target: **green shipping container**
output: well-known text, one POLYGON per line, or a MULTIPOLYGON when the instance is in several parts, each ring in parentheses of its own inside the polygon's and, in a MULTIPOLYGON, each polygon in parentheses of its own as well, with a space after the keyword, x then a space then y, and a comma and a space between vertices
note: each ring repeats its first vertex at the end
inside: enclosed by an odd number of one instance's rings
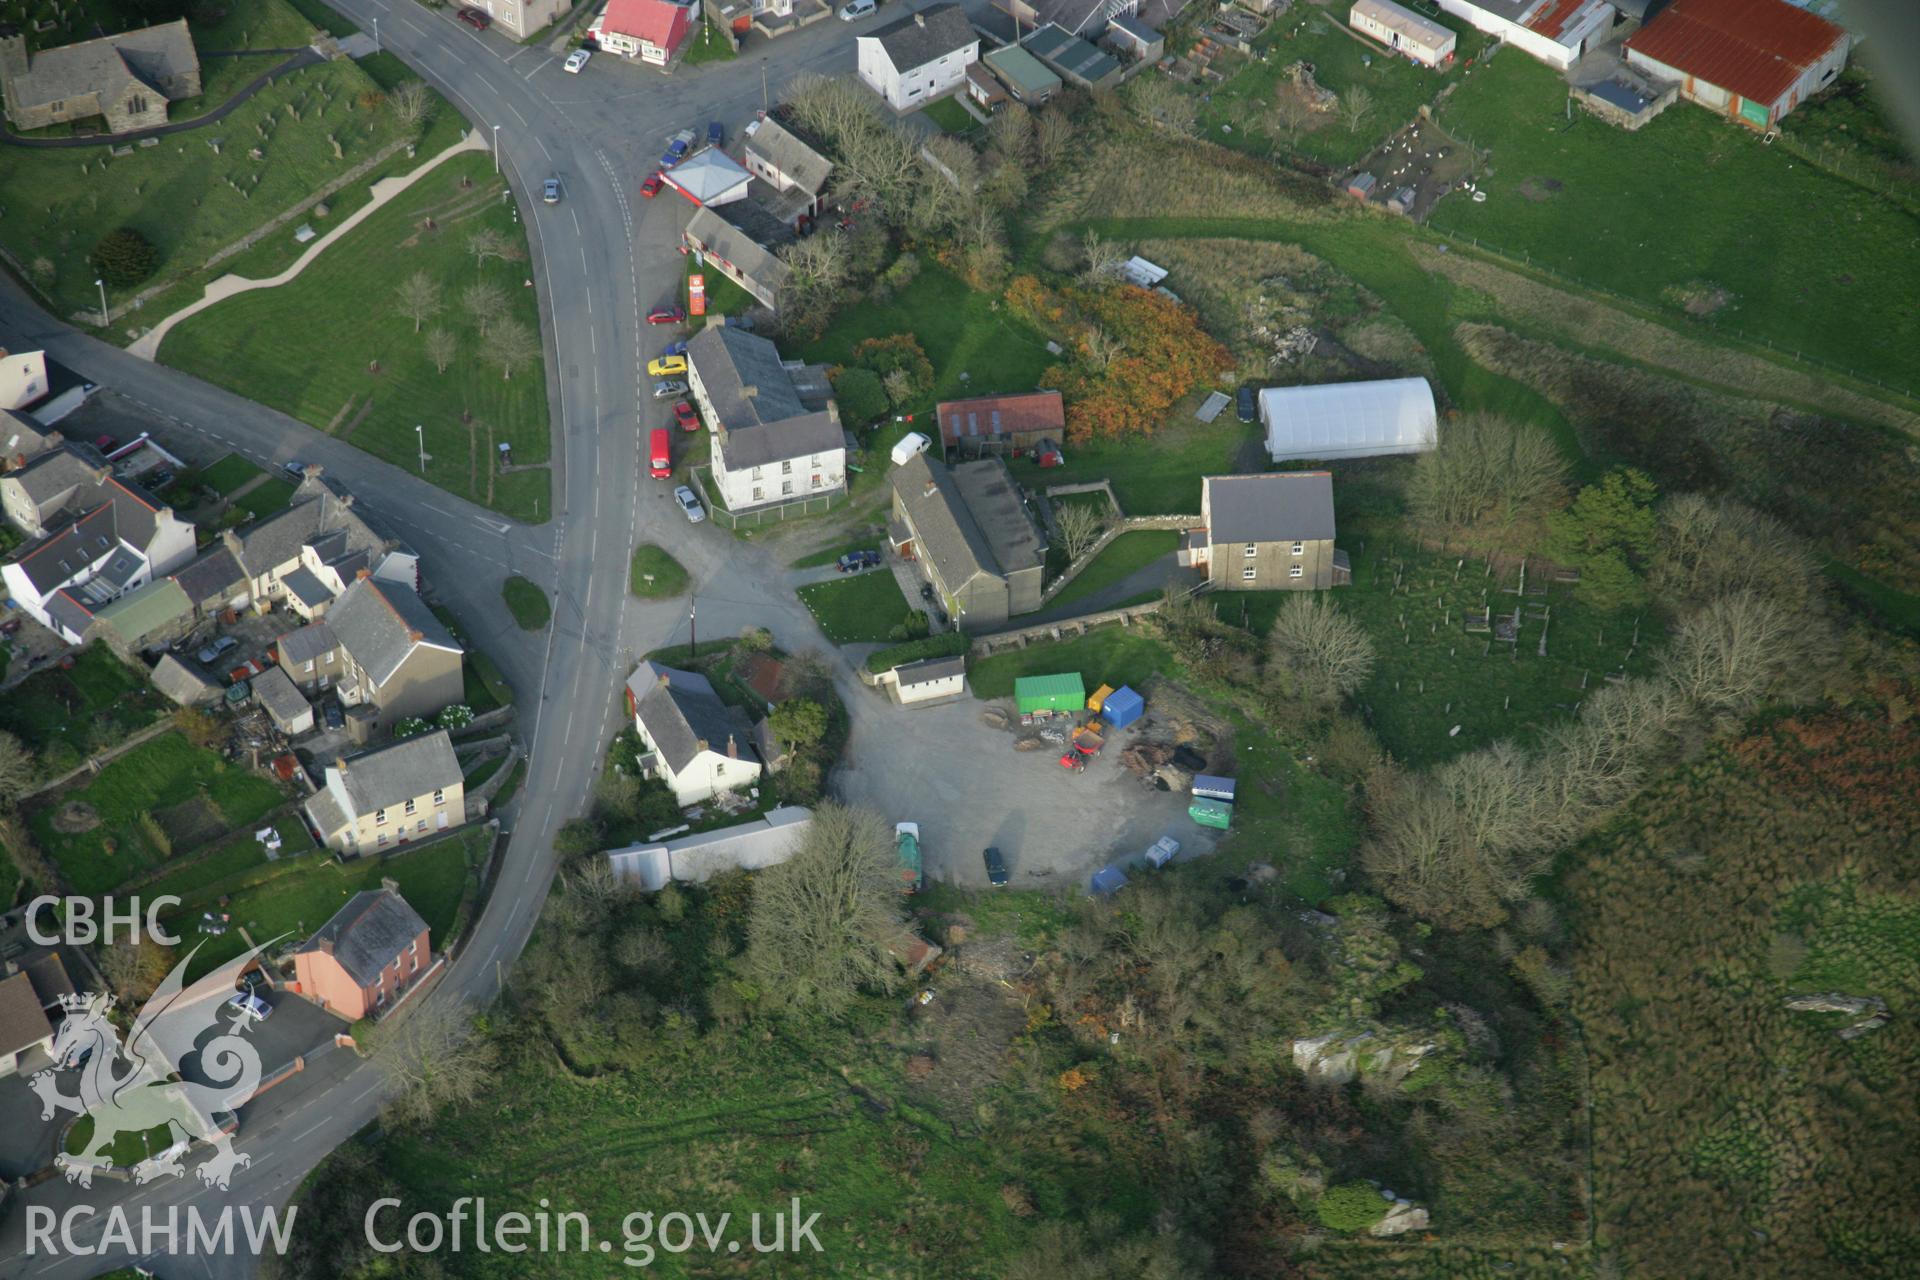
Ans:
POLYGON ((1086 693, 1081 675, 1077 673, 1053 675, 1018 677, 1015 682, 1015 695, 1017 710, 1022 713, 1042 711, 1076 712, 1086 707, 1086 693))
POLYGON ((1214 799, 1198 798, 1189 807, 1189 815, 1197 824, 1221 830, 1230 829, 1232 806, 1228 804, 1214 799))

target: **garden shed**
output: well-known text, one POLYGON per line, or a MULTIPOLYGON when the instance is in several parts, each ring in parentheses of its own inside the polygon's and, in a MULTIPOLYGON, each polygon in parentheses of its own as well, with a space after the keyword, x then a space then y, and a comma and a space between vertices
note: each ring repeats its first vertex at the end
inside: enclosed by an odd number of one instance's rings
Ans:
POLYGON ((1086 707, 1086 693, 1081 675, 1074 673, 1019 677, 1015 681, 1016 709, 1023 714, 1039 711, 1072 713, 1086 707))
POLYGON ((1144 702, 1142 696, 1128 686, 1123 686, 1105 698, 1101 715, 1112 728, 1122 728, 1138 720, 1144 712, 1144 702))
POLYGON ((1295 459, 1336 459, 1381 456, 1432 451, 1437 444, 1437 413, 1431 388, 1424 377, 1262 389, 1259 395, 1259 412, 1271 458, 1276 462, 1295 459))

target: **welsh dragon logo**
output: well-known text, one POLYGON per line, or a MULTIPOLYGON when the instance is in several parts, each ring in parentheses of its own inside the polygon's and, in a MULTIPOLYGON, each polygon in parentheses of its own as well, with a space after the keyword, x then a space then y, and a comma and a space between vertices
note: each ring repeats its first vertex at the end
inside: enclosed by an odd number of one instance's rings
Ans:
POLYGON ((82 1057, 78 1095, 63 1093, 55 1070, 39 1071, 29 1082, 43 1104, 43 1121, 65 1112, 92 1117, 92 1133, 80 1155, 58 1154, 56 1164, 70 1181, 89 1188, 95 1171, 112 1166, 114 1141, 121 1133, 147 1133, 165 1127, 168 1140, 163 1150, 134 1166, 137 1183, 186 1173, 182 1159, 192 1142, 204 1142, 214 1150, 195 1170, 207 1185, 225 1190, 234 1171, 250 1163, 250 1155, 236 1151, 215 1114, 236 1109, 252 1096, 262 1078, 258 1050, 244 1037, 249 1021, 229 1004, 238 978, 263 948, 258 946, 188 985, 184 976, 194 951, 172 969, 140 1011, 124 1044, 108 1015, 115 1002, 111 995, 91 992, 62 997, 65 1016, 54 1041, 54 1062, 64 1064, 82 1057), (182 1080, 178 1074, 184 1058, 197 1054, 198 1076, 213 1083, 182 1080), (202 1044, 206 1032, 217 1029, 220 1033, 202 1044))

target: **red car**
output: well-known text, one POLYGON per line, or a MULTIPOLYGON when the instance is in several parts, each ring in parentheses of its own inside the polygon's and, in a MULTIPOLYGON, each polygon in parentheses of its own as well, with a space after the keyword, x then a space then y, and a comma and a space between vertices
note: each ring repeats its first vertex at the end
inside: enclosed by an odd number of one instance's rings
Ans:
POLYGON ((663 177, 661 172, 657 170, 641 183, 640 192, 643 197, 651 199, 659 193, 663 184, 663 177))
POLYGON ((457 19, 478 31, 485 31, 490 27, 492 19, 488 13, 475 9, 462 7, 457 12, 457 19))
POLYGON ((690 402, 682 400, 675 403, 673 412, 678 425, 685 431, 697 431, 701 425, 699 417, 690 402))
POLYGON ((679 324, 684 322, 686 318, 686 312, 680 306, 662 306, 650 310, 647 315, 647 322, 651 325, 660 325, 679 324))

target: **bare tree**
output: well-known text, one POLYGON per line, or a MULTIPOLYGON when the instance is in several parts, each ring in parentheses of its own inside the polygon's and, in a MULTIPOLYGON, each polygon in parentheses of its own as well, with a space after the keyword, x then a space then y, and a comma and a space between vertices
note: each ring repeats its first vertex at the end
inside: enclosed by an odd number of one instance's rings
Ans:
POLYGON ((1283 87, 1276 89, 1273 108, 1273 121, 1291 148, 1296 143, 1300 134, 1312 120, 1315 114, 1310 106, 1296 93, 1283 87))
POLYGON ((136 940, 124 940, 102 949, 99 956, 102 977, 123 1006, 136 1006, 151 994, 169 971, 171 964, 167 951, 151 939, 144 936, 136 940))
POLYGON ((1056 105, 1043 110, 1034 117, 1034 149, 1036 166, 1042 173, 1052 171, 1064 158, 1073 140, 1074 126, 1063 108, 1056 105))
POLYGON ((487 336, 491 327, 505 312, 507 303, 504 291, 495 283, 483 281, 466 287, 461 294, 462 306, 472 318, 483 338, 487 336))
POLYGON ((413 321, 415 333, 419 333, 425 321, 440 312, 444 305, 441 287, 423 271, 416 271, 396 287, 396 308, 402 316, 413 321))
POLYGON ((848 133, 880 124, 877 99, 852 77, 829 77, 810 73, 795 79, 788 88, 786 102, 796 124, 831 146, 837 146, 848 133))
POLYGON ((834 188, 843 199, 868 202, 870 216, 876 213, 889 220, 897 220, 909 205, 914 187, 922 180, 914 140, 896 125, 880 120, 869 112, 863 124, 851 128, 837 140, 834 188))
POLYGON ((849 273, 847 244, 843 235, 823 232, 785 245, 779 253, 788 271, 779 291, 780 309, 789 325, 800 332, 818 332, 839 302, 849 273))
POLYGON ((431 116, 434 104, 433 94, 425 83, 417 79, 402 82, 387 94, 386 102, 396 119, 408 130, 415 130, 424 125, 431 116))
POLYGON ((1825 622, 1802 611, 1788 610, 1752 590, 1742 590, 1715 599, 1685 618, 1661 659, 1661 671, 1683 695, 1710 713, 1743 716, 1768 702, 1794 701, 1797 688, 1812 688, 1815 674, 1828 656, 1825 622))
POLYGON ((1650 769, 1665 757, 1672 738, 1691 720, 1685 699, 1668 683, 1654 680, 1639 680, 1605 687, 1584 699, 1577 719, 1551 730, 1539 755, 1537 774, 1542 790, 1539 819, 1544 831, 1571 841, 1618 804, 1632 797, 1650 769))
POLYGON ((467 242, 467 250, 475 259, 477 268, 483 267, 486 260, 490 258, 505 261, 508 255, 509 246, 505 236, 495 228, 483 227, 470 235, 467 242))
POLYGON ((1106 370, 1126 352, 1124 342, 1096 324, 1088 324, 1082 336, 1082 345, 1090 364, 1097 369, 1106 370))
POLYGON ((540 349, 537 337, 527 325, 517 319, 507 318, 497 322, 487 338, 487 347, 490 357, 503 368, 503 379, 510 379, 515 369, 524 365, 536 358, 540 349))
POLYGON ((895 982, 895 969, 887 954, 888 941, 898 926, 900 898, 892 832, 877 813, 826 802, 818 807, 791 860, 756 876, 747 930, 748 940, 744 966, 767 1007, 807 1013, 837 1013, 861 990, 886 989, 895 982))
POLYGON ((437 372, 444 375, 455 359, 458 351, 458 343, 454 335, 445 329, 437 327, 426 334, 425 349, 437 372))
POLYGON ((1151 122, 1159 124, 1180 135, 1193 137, 1198 131, 1198 111, 1193 99, 1181 91, 1173 81, 1165 76, 1151 74, 1137 77, 1127 89, 1127 102, 1136 115, 1151 122))
POLYGON ((1355 692, 1371 675, 1376 659, 1374 644, 1361 627, 1320 594, 1304 592, 1292 595, 1280 608, 1269 636, 1270 663, 1286 683, 1290 693, 1316 703, 1331 704, 1355 692))
POLYGON ((975 201, 963 215, 956 229, 967 257, 968 271, 977 287, 986 287, 998 281, 1008 263, 1004 223, 995 208, 983 201, 975 201))
POLYGON ((27 795, 37 779, 39 771, 38 761, 32 752, 12 734, 0 730, 0 811, 10 811, 27 795))
POLYGON ((1498 511, 1504 524, 1541 511, 1564 495, 1566 464, 1555 443, 1541 431, 1495 415, 1474 412, 1449 421, 1441 430, 1436 448, 1418 458, 1408 495, 1416 516, 1434 525, 1472 526, 1498 511))
POLYGON ((1019 103, 1010 103, 992 117, 987 130, 992 147, 1013 162, 1022 163, 1028 161, 1032 145, 1034 128, 1031 114, 1025 106, 1019 103))
POLYGON ((882 379, 882 384, 890 404, 897 409, 906 405, 914 397, 914 382, 911 374, 905 368, 893 368, 882 379))
POLYGON ((417 1002, 408 1014, 376 1027, 368 1037, 370 1057, 395 1091, 387 1104, 388 1113, 402 1125, 425 1123, 442 1105, 467 1103, 478 1097, 492 1078, 498 1056, 495 1044, 475 1031, 464 1008, 451 1000, 417 1002))
POLYGON ((1128 258, 1127 251, 1116 242, 1104 239, 1091 227, 1085 231, 1082 241, 1085 264, 1082 277, 1092 282, 1103 282, 1117 277, 1121 267, 1128 258))
POLYGON ((962 218, 980 184, 979 156, 962 141, 949 135, 941 135, 927 141, 921 158, 925 178, 915 186, 905 213, 905 226, 917 236, 936 237, 956 225, 962 218))
POLYGON ((1371 93, 1363 85, 1355 85, 1340 96, 1339 107, 1344 121, 1349 131, 1357 133, 1372 109, 1373 101, 1371 93))
POLYGON ((1649 577, 1656 592, 1678 604, 1751 590, 1792 611, 1807 608, 1819 589, 1818 563, 1807 549, 1805 540, 1776 520, 1729 499, 1686 493, 1664 501, 1659 507, 1655 557, 1649 577))
POLYGON ((1098 540, 1108 527, 1107 513, 1089 504, 1076 502, 1057 507, 1055 511, 1055 527, 1063 549, 1071 562, 1078 561, 1098 540))

